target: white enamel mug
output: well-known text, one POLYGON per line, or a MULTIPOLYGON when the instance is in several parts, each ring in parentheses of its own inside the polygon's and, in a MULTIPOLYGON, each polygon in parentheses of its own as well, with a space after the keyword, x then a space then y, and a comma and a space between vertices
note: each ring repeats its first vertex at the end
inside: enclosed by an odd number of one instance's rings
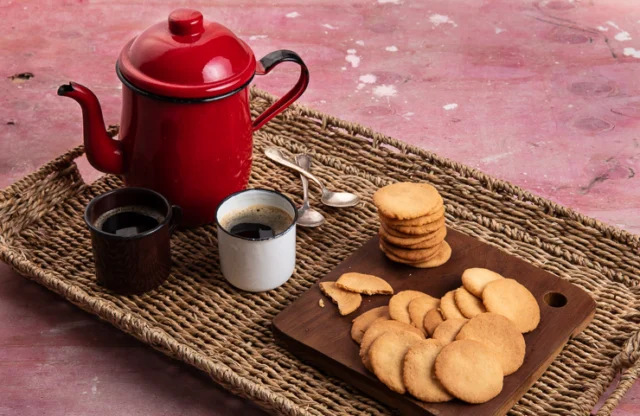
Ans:
POLYGON ((221 202, 216 213, 216 219, 220 264, 223 275, 229 283, 239 289, 251 292, 259 292, 274 289, 285 283, 293 273, 295 267, 296 253, 296 232, 297 210, 292 201, 281 193, 275 191, 262 189, 248 189, 231 195, 221 202), (242 236, 233 235, 221 225, 222 221, 228 214, 245 209, 255 205, 265 205, 279 208, 288 213, 292 218, 292 222, 286 230, 272 237, 264 238, 250 238, 242 236))

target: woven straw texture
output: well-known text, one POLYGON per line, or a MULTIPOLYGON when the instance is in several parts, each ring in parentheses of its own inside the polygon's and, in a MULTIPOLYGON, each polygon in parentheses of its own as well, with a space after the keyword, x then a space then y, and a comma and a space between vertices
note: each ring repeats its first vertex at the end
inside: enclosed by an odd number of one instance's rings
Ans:
MULTIPOLYGON (((82 146, 51 162, 0 193, 0 258, 21 273, 160 351, 208 373, 217 383, 274 413, 294 415, 363 414, 384 415, 391 410, 344 383, 305 364, 274 344, 270 323, 273 317, 376 233, 376 213, 370 198, 378 187, 397 181, 428 181, 438 188, 445 200, 448 225, 521 258, 583 288, 595 298, 598 306, 594 322, 581 334, 571 341, 541 378, 511 410, 510 415, 588 414, 617 374, 621 379, 598 414, 609 415, 640 373, 640 238, 618 229, 610 227, 469 168, 347 122, 295 105, 255 134, 255 150, 251 186, 281 190, 300 204, 301 185, 296 174, 281 169, 263 156, 265 146, 279 145, 292 153, 308 152, 314 155, 314 172, 332 188, 356 192, 364 198, 361 206, 340 211, 315 204, 329 220, 321 229, 298 229, 298 263, 294 276, 279 289, 259 294, 239 293, 224 281, 219 270, 214 225, 178 232, 172 238, 173 267, 170 279, 157 290, 141 296, 114 296, 96 284, 89 236, 82 219, 83 208, 95 196, 122 185, 117 177, 107 175, 90 185, 85 184, 73 160, 83 154, 82 146)), ((257 116, 274 98, 255 88, 252 92, 252 113, 257 116)))

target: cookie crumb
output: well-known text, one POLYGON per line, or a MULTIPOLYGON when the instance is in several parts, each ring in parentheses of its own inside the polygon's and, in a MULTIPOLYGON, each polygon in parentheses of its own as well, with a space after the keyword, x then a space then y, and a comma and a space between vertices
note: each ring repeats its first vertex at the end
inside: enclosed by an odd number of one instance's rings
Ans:
POLYGON ((320 299, 319 302, 319 306, 322 308, 326 307, 325 306, 324 300, 322 299, 320 299))

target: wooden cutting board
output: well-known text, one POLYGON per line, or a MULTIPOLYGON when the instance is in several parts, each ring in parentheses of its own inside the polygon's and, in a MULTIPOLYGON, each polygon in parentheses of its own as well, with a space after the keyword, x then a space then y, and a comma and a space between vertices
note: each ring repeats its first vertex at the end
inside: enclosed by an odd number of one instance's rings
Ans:
POLYGON ((431 269, 416 269, 389 261, 379 249, 376 236, 319 281, 334 281, 345 272, 360 272, 380 276, 390 283, 396 293, 408 289, 419 290, 438 298, 461 285, 461 273, 467 268, 484 267, 519 281, 531 291, 538 301, 541 311, 540 325, 534 332, 525 335, 526 355, 523 366, 515 373, 504 379, 504 388, 500 395, 485 404, 471 405, 459 401, 437 404, 422 403, 406 395, 401 395, 391 391, 364 368, 359 357, 359 346, 350 337, 351 322, 355 317, 372 308, 388 304, 389 296, 363 296, 363 303, 357 311, 345 317, 339 315, 337 307, 321 293, 317 283, 304 294, 273 319, 273 328, 277 341, 296 356, 330 375, 339 377, 373 397, 404 414, 413 415, 451 416, 458 415, 493 416, 505 414, 544 372, 571 337, 579 333, 589 324, 595 313, 596 304, 588 294, 576 286, 498 249, 466 235, 449 229, 447 239, 452 248, 452 257, 445 265, 431 269), (319 299, 324 299, 325 308, 319 306, 319 299))

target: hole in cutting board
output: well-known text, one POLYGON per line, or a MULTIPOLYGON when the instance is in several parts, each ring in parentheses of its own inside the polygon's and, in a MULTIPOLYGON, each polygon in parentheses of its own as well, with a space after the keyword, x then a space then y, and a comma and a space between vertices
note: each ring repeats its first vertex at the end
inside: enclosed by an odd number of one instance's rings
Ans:
POLYGON ((559 308, 563 307, 567 304, 567 300, 566 296, 561 293, 557 292, 549 292, 544 295, 544 302, 548 305, 555 308, 559 308))

